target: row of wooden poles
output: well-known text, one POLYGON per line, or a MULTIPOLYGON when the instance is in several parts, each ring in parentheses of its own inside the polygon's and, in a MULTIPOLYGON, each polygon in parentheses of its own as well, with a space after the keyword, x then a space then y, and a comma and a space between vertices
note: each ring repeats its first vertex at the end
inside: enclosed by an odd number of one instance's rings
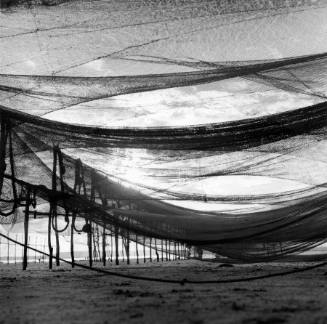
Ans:
MULTIPOLYGON (((119 238, 113 233, 109 233, 104 230, 101 243, 95 239, 95 235, 87 238, 88 243, 92 241, 92 246, 88 245, 88 259, 91 267, 94 262, 102 262, 105 267, 107 261, 118 265, 121 261, 130 265, 132 259, 130 250, 124 237, 120 236, 119 238), (106 244, 109 236, 110 243, 106 244), (119 248, 119 242, 121 243, 119 248)), ((187 259, 189 251, 185 245, 167 240, 150 239, 149 246, 137 242, 133 242, 135 248, 133 252, 136 265, 142 262, 160 262, 187 259)), ((30 246, 44 252, 46 251, 46 243, 45 239, 40 245, 36 235, 33 239, 29 234, 28 239, 27 250, 23 244, 23 253, 21 249, 17 249, 17 244, 4 240, 0 236, 0 261, 14 262, 15 264, 23 260, 25 270, 29 261, 34 259, 34 263, 41 262, 45 263, 45 255, 37 252, 28 253, 28 247, 30 246)), ((75 264, 74 250, 71 250, 72 264, 75 264)), ((16 234, 15 239, 18 243, 20 235, 16 234)), ((97 232, 98 228, 96 225, 93 229, 93 233, 97 232)), ((85 258, 79 258, 80 260, 85 258)), ((60 253, 58 248, 59 255, 60 253)))
MULTIPOLYGON (((124 236, 119 234, 118 228, 116 227, 108 233, 106 229, 102 228, 101 238, 102 244, 102 249, 100 249, 99 226, 95 225, 92 231, 88 233, 88 242, 90 266, 92 266, 92 260, 96 259, 103 262, 104 267, 107 260, 114 261, 116 265, 119 265, 120 256, 119 253, 119 241, 121 242, 122 250, 121 248, 123 262, 124 261, 126 255, 126 263, 130 265, 130 248, 131 242, 129 233, 124 230, 124 236), (107 238, 110 237, 110 243, 111 249, 110 258, 107 257, 106 250, 107 238), (113 250, 115 251, 115 255, 113 257, 113 250)), ((143 262, 145 263, 147 259, 151 262, 156 260, 158 262, 186 259, 188 256, 188 250, 186 245, 166 239, 147 238, 144 236, 138 236, 136 235, 134 240, 136 256, 136 263, 139 264, 142 258, 139 246, 143 247, 143 262), (146 249, 148 250, 148 258, 146 254, 146 249), (145 243, 148 239, 148 245, 145 243)), ((73 249, 72 250, 72 261, 74 260, 73 249)), ((73 242, 73 233, 72 231, 71 242, 73 242)))
MULTIPOLYGON (((11 261, 15 263, 19 263, 22 261, 23 257, 23 253, 20 245, 19 244, 20 249, 17 249, 17 244, 12 242, 8 240, 4 240, 1 236, 0 239, 0 262, 1 260, 4 264, 4 261, 6 261, 8 265, 11 261), (5 253, 2 252, 5 251, 5 253), (9 252, 12 251, 11 253, 9 252)), ((46 243, 45 241, 40 244, 37 239, 33 240, 35 242, 32 242, 32 238, 29 236, 28 238, 29 246, 32 246, 37 249, 43 251, 45 251, 46 247, 46 243)), ((32 259, 34 259, 34 263, 40 262, 42 260, 44 264, 45 259, 45 255, 34 251, 32 259)), ((19 235, 15 233, 15 241, 19 242, 19 235)), ((31 260, 31 255, 29 255, 28 259, 31 260)), ((10 235, 8 232, 7 236, 10 237, 10 235)))
MULTIPOLYGON (((86 229, 89 266, 92 267, 95 260, 101 261, 105 267, 108 260, 118 265, 120 264, 119 242, 121 242, 121 248, 123 260, 126 258, 126 263, 130 265, 130 244, 131 246, 130 233, 124 229, 124 236, 120 232, 118 227, 114 226, 109 230, 96 224, 92 224, 90 221, 86 221, 86 229), (110 236, 110 256, 107 256, 107 240, 110 236), (100 247, 101 240, 101 249, 100 247)), ((139 246, 143 247, 143 259, 144 263, 148 260, 151 262, 155 261, 159 262, 185 259, 189 257, 189 248, 184 244, 166 239, 160 239, 149 237, 135 235, 134 241, 136 256, 136 263, 139 264, 141 259, 139 246), (146 255, 146 248, 148 248, 149 254, 148 259, 146 255), (148 240, 148 246, 146 243, 148 240)), ((33 211, 29 212, 29 204, 28 200, 25 208, 24 227, 23 270, 26 270, 28 261, 29 231, 29 217, 31 213, 38 215, 33 211)), ((56 257, 53 256, 53 248, 51 240, 51 221, 49 218, 48 237, 49 259, 49 269, 53 268, 53 257, 56 261, 56 265, 60 266, 60 247, 59 232, 55 231, 55 235, 56 257)), ((75 230, 73 224, 70 225, 70 251, 72 267, 74 267, 75 262, 74 243, 74 235, 75 230)))
MULTIPOLYGON (((118 226, 109 225, 112 227, 108 230, 103 225, 101 234, 102 238, 102 253, 100 258, 99 238, 100 234, 99 232, 100 226, 91 222, 90 220, 86 220, 83 230, 87 235, 88 257, 90 267, 93 266, 94 255, 98 256, 105 267, 107 260, 106 250, 107 242, 107 237, 110 236, 111 244, 111 252, 114 245, 115 257, 111 255, 110 260, 115 262, 116 265, 119 265, 119 240, 125 241, 126 261, 130 265, 130 232, 125 229, 120 230, 118 226), (95 240, 95 234, 96 232, 97 240, 95 240)), ((35 218, 39 214, 48 214, 48 238, 49 260, 49 269, 53 268, 53 259, 57 260, 55 265, 60 266, 60 248, 59 231, 54 231, 55 236, 56 254, 54 258, 53 253, 53 249, 51 237, 52 236, 53 212, 53 207, 50 202, 50 209, 49 213, 38 213, 34 210, 30 210, 31 202, 31 192, 28 187, 26 190, 26 201, 24 215, 24 238, 23 261, 23 270, 27 270, 28 256, 28 248, 29 226, 30 214, 33 214, 35 218)), ((150 261, 156 260, 157 262, 188 258, 188 249, 185 244, 165 239, 160 239, 149 237, 148 239, 149 243, 150 261)), ((143 244, 143 259, 146 263, 146 237, 134 234, 134 241, 136 249, 136 263, 140 263, 140 259, 138 246, 143 244)), ((70 247, 71 261, 73 268, 75 263, 74 244, 75 221, 76 217, 73 213, 71 217, 70 236, 70 247)), ((54 218, 55 226, 58 226, 57 221, 57 217, 54 218)))

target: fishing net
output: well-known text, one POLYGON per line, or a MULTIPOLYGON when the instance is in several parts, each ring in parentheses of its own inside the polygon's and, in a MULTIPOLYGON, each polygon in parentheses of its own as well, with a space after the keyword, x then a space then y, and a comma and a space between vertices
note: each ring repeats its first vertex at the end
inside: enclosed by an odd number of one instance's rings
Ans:
POLYGON ((10 50, 21 48, 22 39, 30 41, 29 51, 16 51, 1 61, 0 87, 1 115, 0 157, 1 225, 22 222, 26 213, 34 213, 35 217, 50 219, 48 231, 63 232, 70 228, 77 231, 76 219, 85 219, 94 237, 99 237, 95 226, 99 226, 116 239, 119 235, 124 243, 132 241, 161 251, 165 240, 170 244, 182 243, 241 260, 268 260, 307 250, 326 242, 327 171, 325 158, 327 129, 327 50, 322 42, 325 38, 323 19, 327 12, 325 1, 251 1, 208 1, 113 1, 69 2, 50 9, 31 7, 27 16, 25 8, 19 8, 15 14, 5 16, 6 29, 1 31, 0 41, 10 50), (13 17, 26 20, 25 28, 18 26, 13 17), (305 44, 310 34, 315 36, 310 45, 305 44), (65 14, 73 9, 74 15, 65 14))

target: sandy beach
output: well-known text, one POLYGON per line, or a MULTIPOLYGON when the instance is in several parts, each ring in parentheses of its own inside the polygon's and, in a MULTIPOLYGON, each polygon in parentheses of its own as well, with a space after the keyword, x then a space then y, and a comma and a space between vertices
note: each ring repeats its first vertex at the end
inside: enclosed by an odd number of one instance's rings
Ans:
MULTIPOLYGON (((247 324, 258 323, 327 323, 326 269, 322 267, 311 271, 285 276, 243 283, 186 285, 147 282, 124 279, 76 268, 72 270, 69 266, 62 266, 49 271, 46 264, 30 264, 27 271, 21 271, 21 265, 4 265, 0 265, 0 302, 1 308, 0 323, 177 323, 242 323, 247 324)), ((128 266, 122 265, 117 267, 108 265, 108 269, 131 274, 165 278, 207 280, 249 276, 284 271, 309 265, 309 263, 281 263, 222 266, 218 263, 189 260, 160 263, 150 263, 128 266)))

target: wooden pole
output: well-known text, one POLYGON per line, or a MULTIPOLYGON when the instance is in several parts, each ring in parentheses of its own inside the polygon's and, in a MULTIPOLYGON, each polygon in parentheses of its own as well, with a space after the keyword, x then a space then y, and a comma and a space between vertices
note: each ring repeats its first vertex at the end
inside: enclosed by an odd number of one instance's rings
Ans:
POLYGON ((128 228, 127 233, 126 247, 126 251, 127 263, 129 266, 130 262, 130 233, 128 228))
POLYGON ((118 226, 115 226, 115 261, 116 265, 119 265, 119 243, 118 230, 118 226))
POLYGON ((110 260, 112 263, 113 259, 113 233, 111 228, 111 233, 110 238, 111 236, 110 249, 110 260))
POLYGON ((91 222, 87 221, 86 220, 86 224, 90 226, 88 226, 87 236, 88 246, 89 262, 89 266, 91 267, 93 266, 92 247, 92 229, 91 222))
MULTIPOLYGON (((14 246, 15 248, 14 252, 15 264, 17 263, 17 245, 15 242, 14 246)), ((18 236, 16 233, 15 240, 18 241, 18 236)))
POLYGON ((102 258, 103 266, 106 266, 106 230, 105 226, 103 226, 102 241, 102 258))
POLYGON ((161 238, 161 260, 163 263, 164 259, 164 248, 163 241, 161 238))
POLYGON ((155 250, 157 261, 158 263, 160 260, 160 259, 157 247, 157 241, 155 237, 155 250))
POLYGON ((181 245, 178 241, 177 245, 178 251, 178 260, 182 259, 181 258, 181 245))
POLYGON ((177 255, 176 242, 174 242, 174 249, 173 256, 173 260, 176 260, 177 259, 177 255))
POLYGON ((168 240, 168 258, 170 262, 171 260, 171 242, 172 241, 168 240))
POLYGON ((7 131, 7 124, 2 114, 0 114, 0 128, 1 126, 0 133, 0 197, 2 193, 2 190, 3 184, 5 169, 6 171, 6 148, 8 132, 7 131))
POLYGON ((24 243, 23 262, 23 270, 26 270, 27 268, 27 258, 28 240, 29 221, 29 214, 30 196, 30 191, 31 190, 27 189, 26 198, 26 202, 24 220, 24 243))
POLYGON ((146 263, 146 239, 144 235, 143 237, 143 255, 144 263, 146 263))
POLYGON ((150 245, 149 243, 150 247, 150 252, 149 250, 150 254, 150 262, 152 262, 152 237, 150 237, 150 245))
MULTIPOLYGON (((7 264, 9 264, 10 260, 10 242, 11 241, 7 240, 7 264)), ((7 235, 9 236, 9 232, 7 235)))
POLYGON ((57 211, 54 211, 55 215, 54 213, 55 220, 54 218, 55 224, 55 228, 56 228, 55 232, 56 246, 56 266, 59 266, 60 264, 60 259, 59 261, 60 255, 60 243, 58 230, 56 229, 58 229, 57 214, 56 216, 57 211))
POLYGON ((76 217, 76 215, 74 211, 72 215, 71 226, 71 233, 70 248, 71 260, 72 264, 71 265, 73 269, 75 265, 74 250, 74 228, 76 217))
POLYGON ((136 250, 137 264, 139 264, 139 258, 138 247, 137 234, 136 237, 135 241, 136 245, 136 250))
POLYGON ((124 247, 124 240, 123 235, 120 236, 121 240, 121 246, 122 258, 122 262, 125 262, 125 258, 124 247))

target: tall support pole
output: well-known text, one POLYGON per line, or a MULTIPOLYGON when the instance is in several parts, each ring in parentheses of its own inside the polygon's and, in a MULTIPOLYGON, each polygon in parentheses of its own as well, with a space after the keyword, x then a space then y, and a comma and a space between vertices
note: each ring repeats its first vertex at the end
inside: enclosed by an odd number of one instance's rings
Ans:
POLYGON ((154 242, 155 246, 155 250, 157 261, 158 263, 160 261, 160 257, 158 251, 157 245, 157 241, 155 237, 155 244, 154 242))
MULTIPOLYGON (((126 255, 127 263, 129 266, 130 262, 130 218, 128 217, 127 223, 128 223, 126 235, 126 255)), ((129 210, 133 209, 132 208, 130 200, 128 206, 129 206, 129 210)))
POLYGON ((118 265, 119 265, 119 240, 118 231, 118 227, 119 226, 115 225, 115 264, 118 265))
POLYGON ((102 241, 102 258, 103 266, 106 266, 106 230, 105 226, 103 226, 102 241))
POLYGON ((150 262, 152 262, 152 237, 150 237, 150 245, 149 243, 150 247, 149 249, 150 255, 150 262))
POLYGON ((144 235, 143 237, 143 255, 144 263, 146 263, 146 239, 144 235))
POLYGON ((170 262, 171 260, 171 242, 172 241, 168 240, 168 258, 170 262))
POLYGON ((96 225, 95 225, 91 223, 92 224, 91 226, 92 232, 93 236, 92 234, 93 251, 93 261, 96 262, 97 260, 97 244, 96 239, 98 238, 97 235, 96 225))
POLYGON ((121 239, 121 249, 122 255, 121 253, 122 257, 122 261, 124 264, 125 260, 124 245, 124 238, 122 234, 121 233, 120 239, 121 237, 120 241, 121 239))
POLYGON ((74 248, 74 227, 76 218, 76 214, 74 211, 72 215, 71 226, 71 232, 70 247, 71 261, 71 265, 73 269, 75 265, 74 248))
POLYGON ((178 260, 182 259, 181 258, 181 245, 178 241, 177 245, 178 249, 178 260))
POLYGON ((50 209, 48 221, 48 240, 49 258, 49 269, 52 269, 53 251, 53 249, 51 239, 51 229, 52 215, 51 206, 50 209))
MULTIPOLYGON (((59 234, 57 230, 55 231, 56 247, 56 266, 59 266, 60 264, 60 245, 59 234)), ((56 230, 58 227, 57 216, 56 214, 54 215, 55 226, 56 230)), ((56 211, 54 212, 56 213, 56 211)))
POLYGON ((89 260, 89 266, 92 267, 93 265, 92 247, 92 225, 90 221, 87 221, 88 228, 87 235, 88 248, 89 260))
MULTIPOLYGON (((53 249, 51 239, 51 233, 53 210, 54 206, 53 205, 52 196, 50 199, 50 206, 48 222, 48 239, 49 259, 49 269, 52 269, 53 253, 53 249)), ((52 190, 55 191, 56 189, 56 160, 57 154, 56 156, 55 151, 53 151, 53 159, 54 157, 53 163, 52 182, 52 190)))
POLYGON ((111 237, 110 248, 110 262, 114 261, 113 260, 113 234, 112 229, 111 227, 111 232, 110 239, 111 237))
MULTIPOLYGON (((14 245, 15 249, 14 247, 14 251, 15 265, 17 262, 17 244, 15 243, 14 245)), ((18 241, 18 237, 17 233, 15 238, 16 242, 18 241)))
MULTIPOLYGON (((11 241, 7 240, 7 264, 11 263, 10 262, 10 242, 11 241)), ((8 238, 9 237, 9 233, 7 233, 8 238)))
POLYGON ((168 243, 166 238, 165 243, 165 247, 166 261, 168 261, 168 243))
POLYGON ((163 241, 161 238, 161 260, 163 263, 164 259, 164 248, 163 241))
POLYGON ((176 243, 174 240, 174 260, 177 260, 177 250, 176 243))
POLYGON ((129 227, 127 231, 126 246, 126 253, 127 263, 129 266, 130 262, 130 234, 129 227))
POLYGON ((8 132, 7 131, 8 126, 1 112, 0 115, 0 128, 1 126, 0 133, 0 197, 2 193, 2 191, 3 183, 6 166, 5 160, 6 158, 6 148, 8 132))
POLYGON ((137 234, 136 236, 135 242, 136 246, 136 255, 137 261, 136 259, 138 265, 139 263, 139 256, 138 247, 137 234))
POLYGON ((29 214, 30 196, 30 191, 31 190, 27 189, 26 198, 26 202, 24 220, 24 242, 23 261, 23 270, 26 270, 27 268, 27 264, 28 260, 27 259, 28 243, 28 239, 29 221, 29 214))

